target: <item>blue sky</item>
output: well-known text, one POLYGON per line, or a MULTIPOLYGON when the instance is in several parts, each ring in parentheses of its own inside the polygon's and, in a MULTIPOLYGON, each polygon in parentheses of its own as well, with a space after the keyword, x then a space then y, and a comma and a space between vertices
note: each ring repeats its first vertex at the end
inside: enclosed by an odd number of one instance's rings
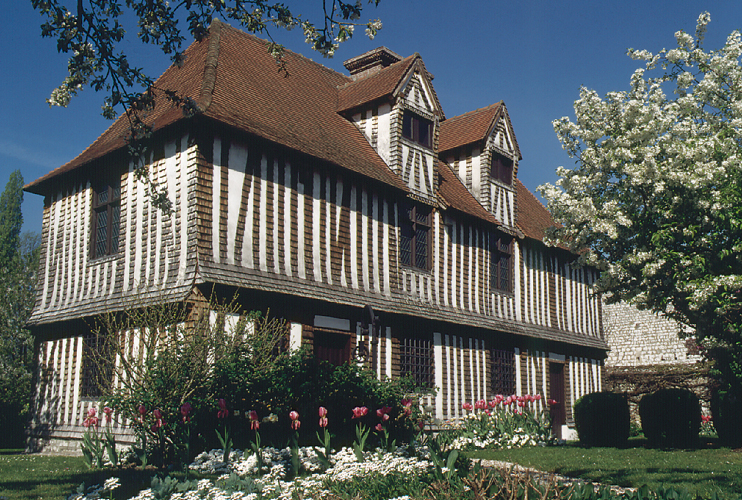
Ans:
MULTIPOLYGON (((552 120, 573 115, 572 106, 581 85, 604 92, 627 89, 630 75, 641 64, 626 57, 626 48, 657 50, 674 46, 674 32, 680 29, 693 33, 698 15, 705 10, 712 14, 705 48, 719 48, 731 31, 742 28, 742 3, 737 0, 713 1, 530 1, 506 2, 502 1, 382 0, 378 8, 366 6, 361 20, 381 18, 385 28, 370 42, 359 28, 355 37, 341 47, 334 59, 325 59, 308 49, 299 30, 290 33, 274 30, 273 37, 291 49, 345 74, 342 61, 383 44, 404 57, 419 51, 429 71, 435 76, 433 83, 447 118, 503 100, 508 108, 523 158, 519 167, 519 177, 532 192, 542 183, 556 181, 555 168, 575 164, 564 154, 551 126, 552 120)), ((33 10, 28 0, 12 0, 5 6, 6 28, 0 31, 0 45, 3 49, 0 89, 5 97, 0 119, 0 189, 14 169, 20 169, 27 183, 74 158, 111 124, 100 115, 103 95, 86 88, 66 109, 48 107, 45 100, 66 75, 66 57, 57 53, 54 40, 40 38, 41 16, 33 10)), ((155 77, 168 66, 168 58, 137 43, 132 29, 125 47, 131 61, 155 77)), ((41 232, 42 197, 26 193, 24 201, 24 230, 41 232)), ((286 1, 292 8, 308 17, 317 11, 318 1, 286 1)))

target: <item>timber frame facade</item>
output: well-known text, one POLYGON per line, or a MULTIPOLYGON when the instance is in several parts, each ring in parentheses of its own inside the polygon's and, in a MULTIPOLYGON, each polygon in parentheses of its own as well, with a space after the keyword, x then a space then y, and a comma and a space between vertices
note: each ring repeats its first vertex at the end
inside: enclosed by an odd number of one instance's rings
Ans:
POLYGON ((189 48, 182 68, 170 67, 157 82, 157 88, 172 89, 191 100, 198 112, 188 117, 162 100, 148 118, 155 128, 148 156, 141 159, 173 205, 169 212, 153 208, 146 184, 136 179, 125 145, 126 119, 119 119, 77 158, 25 187, 27 191, 45 196, 37 301, 30 323, 36 335, 37 375, 32 436, 38 447, 80 438, 84 414, 97 399, 86 386, 87 320, 102 312, 119 310, 134 296, 143 301, 184 301, 194 293, 240 294, 245 305, 287 319, 291 346, 305 345, 327 361, 365 363, 381 377, 412 376, 433 389, 430 400, 440 421, 463 416, 462 403, 491 398, 499 392, 538 393, 558 401, 559 431, 569 432, 574 400, 600 388, 607 345, 603 339, 600 298, 590 293, 597 272, 570 266, 575 255, 543 244, 543 232, 552 222, 547 211, 516 177, 520 152, 506 107, 502 102, 447 120, 419 54, 403 58, 383 47, 347 61, 348 77, 290 52, 285 53, 288 76, 278 73, 264 41, 215 20, 207 37, 189 48), (379 319, 369 327, 369 307, 379 319))

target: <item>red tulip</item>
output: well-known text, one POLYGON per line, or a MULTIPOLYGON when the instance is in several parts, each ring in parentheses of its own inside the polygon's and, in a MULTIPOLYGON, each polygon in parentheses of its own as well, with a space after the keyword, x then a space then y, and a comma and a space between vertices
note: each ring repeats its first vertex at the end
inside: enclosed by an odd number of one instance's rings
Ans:
POLYGON ((462 405, 462 407, 464 410, 471 411, 473 408, 472 404, 467 402, 462 405))
POLYGON ((352 409, 353 417, 352 416, 353 419, 358 418, 360 418, 368 414, 368 408, 364 406, 362 407, 356 407, 352 409))
POLYGON ((218 419, 227 418, 229 413, 229 412, 226 405, 226 401, 223 399, 219 399, 218 401, 218 405, 220 409, 217 414, 218 419))
POLYGON ((192 407, 190 403, 186 402, 181 406, 180 411, 180 412, 182 416, 182 420, 184 423, 190 421, 190 414, 192 410, 192 407))
POLYGON ((381 432, 383 429, 383 427, 381 423, 380 423, 376 425, 375 428, 376 431, 381 432))
POLYGON ((297 430, 299 429, 301 424, 299 420, 298 421, 299 416, 298 412, 294 411, 291 411, 289 415, 292 421, 291 426, 292 430, 297 430))

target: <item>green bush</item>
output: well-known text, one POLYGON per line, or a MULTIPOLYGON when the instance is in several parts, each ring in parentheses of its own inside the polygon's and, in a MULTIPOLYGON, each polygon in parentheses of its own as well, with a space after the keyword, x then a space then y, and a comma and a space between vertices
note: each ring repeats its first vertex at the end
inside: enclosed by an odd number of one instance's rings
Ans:
POLYGON ((261 438, 264 445, 286 446, 286 438, 290 425, 289 412, 297 411, 301 422, 300 443, 304 445, 317 445, 316 431, 320 430, 318 409, 321 405, 327 409, 328 429, 333 436, 333 447, 351 443, 355 437, 355 423, 359 421, 370 428, 381 422, 375 411, 384 406, 392 407, 389 420, 385 424, 393 440, 409 439, 411 420, 404 415, 400 402, 411 387, 403 380, 378 380, 373 372, 349 363, 339 366, 317 360, 305 351, 301 350, 281 358, 264 369, 256 370, 237 353, 217 365, 215 372, 215 393, 225 398, 229 407, 235 409, 231 424, 236 448, 245 447, 253 438, 248 419, 248 411, 255 410, 262 421, 260 428, 261 438), (360 419, 352 420, 352 408, 362 406, 368 407, 368 414, 360 419), (278 420, 269 423, 263 419, 274 413, 278 420))
POLYGON ((644 434, 652 446, 668 448, 688 448, 697 446, 701 419, 701 407, 697 396, 689 390, 681 389, 661 389, 651 394, 645 395, 640 402, 639 409, 644 434))
POLYGON ((581 443, 587 446, 603 446, 620 447, 626 445, 630 432, 630 416, 628 403, 624 395, 609 392, 595 392, 583 396, 575 403, 574 410, 575 425, 581 443))
POLYGON ((711 401, 711 411, 713 418, 713 424, 719 438, 719 444, 726 447, 735 448, 742 447, 742 395, 729 391, 720 390, 713 393, 711 401))

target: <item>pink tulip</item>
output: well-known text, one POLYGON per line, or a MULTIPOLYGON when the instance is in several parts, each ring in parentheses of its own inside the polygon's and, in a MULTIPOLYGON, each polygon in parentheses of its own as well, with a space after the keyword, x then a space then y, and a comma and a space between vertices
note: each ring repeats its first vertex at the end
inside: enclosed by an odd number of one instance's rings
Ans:
POLYGON ((186 402, 181 406, 180 411, 180 412, 182 416, 182 421, 185 423, 189 421, 190 421, 190 414, 192 410, 192 407, 190 403, 186 402))
POLYGON ((87 416, 88 418, 92 418, 96 416, 97 412, 97 410, 96 409, 91 407, 87 412, 87 416))
POLYGON ((250 420, 250 426, 251 430, 259 430, 259 420, 257 412, 255 410, 251 410, 248 412, 248 416, 250 420))
POLYGON ((464 410, 471 411, 473 408, 472 404, 467 402, 462 405, 462 407, 464 410))
POLYGON ((327 416, 327 412, 328 413, 326 408, 322 406, 320 406, 319 409, 319 417, 323 418, 327 416))
POLYGON ((297 430, 300 428, 301 422, 298 420, 299 416, 298 412, 294 411, 290 411, 289 415, 292 421, 291 426, 292 430, 297 430))
POLYGON ((536 401, 540 401, 542 398, 543 397, 539 394, 538 394, 534 396, 535 400, 536 401))
POLYGON ((110 423, 112 421, 112 417, 113 409, 109 407, 105 406, 107 407, 104 407, 103 411, 105 415, 106 423, 110 423))
POLYGON ((381 432, 383 429, 383 427, 381 423, 380 423, 376 425, 375 428, 376 431, 381 432))
POLYGON ((326 428, 328 424, 328 419, 325 417, 321 417, 319 420, 319 426, 322 428, 326 428))
POLYGON ((482 400, 479 400, 475 402, 475 409, 484 409, 488 406, 487 405, 486 401, 482 400))
POLYGON ((402 399, 401 403, 403 407, 411 407, 413 402, 412 403, 412 399, 408 398, 403 398, 405 399, 402 399))
POLYGON ((360 418, 368 414, 368 408, 364 406, 362 407, 356 407, 352 409, 353 417, 352 416, 353 419, 360 418))
POLYGON ((503 403, 504 399, 503 395, 499 394, 495 396, 496 405, 497 404, 503 403))
POLYGON ((223 418, 227 418, 229 414, 229 412, 226 405, 226 401, 223 399, 219 399, 218 402, 219 410, 217 414, 217 418, 221 419, 223 418))

